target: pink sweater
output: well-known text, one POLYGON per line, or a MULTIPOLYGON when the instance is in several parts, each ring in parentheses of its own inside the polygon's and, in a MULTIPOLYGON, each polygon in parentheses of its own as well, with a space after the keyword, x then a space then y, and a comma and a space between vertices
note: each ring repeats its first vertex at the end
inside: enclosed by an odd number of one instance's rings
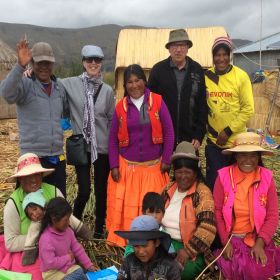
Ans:
MULTIPOLYGON (((277 196, 276 187, 273 179, 271 176, 265 200, 266 215, 262 224, 258 226, 258 237, 262 238, 266 244, 270 243, 275 232, 277 228, 278 222, 278 200, 277 196)), ((220 237, 222 243, 224 246, 229 237, 230 233, 229 229, 230 225, 226 222, 228 219, 225 215, 225 207, 228 203, 228 201, 231 197, 229 193, 227 193, 225 198, 225 190, 228 186, 223 185, 223 181, 221 177, 222 171, 229 168, 229 167, 220 170, 215 183, 214 190, 215 214, 216 221, 218 233, 220 237)), ((261 172, 260 177, 260 181, 264 180, 261 172)), ((229 207, 233 208, 232 202, 229 207)), ((261 170, 266 171, 263 167, 261 170)), ((253 209, 253 213, 254 211, 257 209, 253 209)), ((229 189, 231 189, 231 185, 229 189)))
POLYGON ((74 265, 77 261, 86 269, 92 266, 92 263, 85 251, 81 245, 77 240, 72 229, 70 227, 64 232, 58 232, 54 230, 50 225, 42 234, 39 241, 39 255, 41 262, 41 271, 44 272, 51 270, 58 270, 66 273, 69 268, 74 265), (69 254, 70 250, 76 258, 71 261, 69 254))

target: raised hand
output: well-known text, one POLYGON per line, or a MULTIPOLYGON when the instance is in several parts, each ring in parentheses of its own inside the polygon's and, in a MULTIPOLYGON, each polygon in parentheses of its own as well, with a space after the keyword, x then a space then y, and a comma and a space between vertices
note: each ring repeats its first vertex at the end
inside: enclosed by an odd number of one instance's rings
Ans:
POLYGON ((31 51, 29 48, 29 44, 26 38, 22 39, 17 43, 17 48, 18 62, 22 67, 26 67, 31 60, 32 56, 31 51))

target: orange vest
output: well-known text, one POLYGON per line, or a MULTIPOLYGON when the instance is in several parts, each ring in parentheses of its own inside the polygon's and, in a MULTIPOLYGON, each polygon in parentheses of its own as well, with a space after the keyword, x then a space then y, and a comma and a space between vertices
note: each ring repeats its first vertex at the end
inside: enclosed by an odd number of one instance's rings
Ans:
MULTIPOLYGON (((150 92, 148 99, 148 112, 152 129, 152 140, 154 144, 162 144, 163 140, 162 127, 159 115, 159 111, 161 107, 162 98, 160 95, 150 92)), ((119 147, 127 147, 129 144, 129 138, 127 126, 127 97, 125 97, 121 100, 120 100, 116 106, 116 113, 118 118, 119 126, 118 133, 119 147)))
MULTIPOLYGON (((186 246, 191 238, 192 238, 197 226, 197 221, 195 212, 190 194, 194 193, 196 191, 197 183, 196 181, 191 187, 188 192, 188 193, 184 199, 183 199, 180 211, 179 221, 180 231, 182 239, 183 244, 186 246)), ((170 202, 170 201, 174 194, 176 189, 177 189, 177 183, 174 183, 167 191, 169 198, 166 202, 165 206, 165 210, 167 208, 170 202)))

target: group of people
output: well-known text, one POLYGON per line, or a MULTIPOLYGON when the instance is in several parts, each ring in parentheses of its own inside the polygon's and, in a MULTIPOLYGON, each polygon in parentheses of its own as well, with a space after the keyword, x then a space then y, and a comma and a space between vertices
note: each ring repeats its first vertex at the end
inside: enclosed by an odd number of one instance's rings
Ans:
POLYGON ((117 279, 194 279, 221 251, 218 245, 226 246, 217 262, 225 279, 266 279, 274 275, 280 268, 279 253, 272 240, 278 224, 278 206, 276 188, 271 171, 263 167, 261 156, 270 152, 261 147, 261 137, 254 133, 245 132, 247 122, 254 112, 253 94, 249 77, 243 70, 231 64, 232 42, 228 37, 217 37, 212 47, 213 67, 205 72, 199 64, 186 54, 193 45, 185 29, 177 29, 170 32, 166 46, 171 56, 153 66, 148 81, 144 71, 139 64, 128 65, 124 73, 124 96, 116 105, 113 89, 103 81, 101 71, 104 55, 100 46, 86 45, 81 49, 82 64, 84 71, 80 76, 61 79, 57 79, 53 74, 55 58, 51 46, 44 42, 36 43, 30 51, 27 40, 22 40, 17 44, 18 63, 0 84, 0 94, 10 103, 16 103, 22 156, 18 160, 16 173, 9 179, 17 182, 16 189, 6 203, 4 211, 4 234, 0 267, 8 270, 32 273, 34 279, 84 279, 83 269, 93 270, 97 269, 77 242, 75 235, 88 239, 92 236, 84 224, 80 221, 91 190, 91 167, 94 171, 95 215, 94 238, 104 238, 106 226, 108 244, 115 246, 126 246, 126 256, 117 279), (88 164, 75 166, 78 184, 78 192, 73 211, 66 200, 66 163, 63 151, 63 130, 60 124, 61 118, 70 118, 73 134, 82 135, 86 144, 88 164), (199 150, 206 133, 206 180, 202 174, 199 156, 199 150), (32 64, 32 74, 28 77, 24 73, 28 64, 32 64))

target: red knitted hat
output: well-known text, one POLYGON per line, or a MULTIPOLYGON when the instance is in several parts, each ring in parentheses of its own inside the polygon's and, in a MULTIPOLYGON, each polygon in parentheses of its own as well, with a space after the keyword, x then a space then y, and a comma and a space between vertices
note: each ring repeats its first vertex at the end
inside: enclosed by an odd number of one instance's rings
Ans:
POLYGON ((216 38, 213 44, 212 49, 212 53, 214 49, 218 46, 222 44, 223 44, 229 47, 230 51, 232 51, 232 40, 228 37, 220 37, 216 38))

